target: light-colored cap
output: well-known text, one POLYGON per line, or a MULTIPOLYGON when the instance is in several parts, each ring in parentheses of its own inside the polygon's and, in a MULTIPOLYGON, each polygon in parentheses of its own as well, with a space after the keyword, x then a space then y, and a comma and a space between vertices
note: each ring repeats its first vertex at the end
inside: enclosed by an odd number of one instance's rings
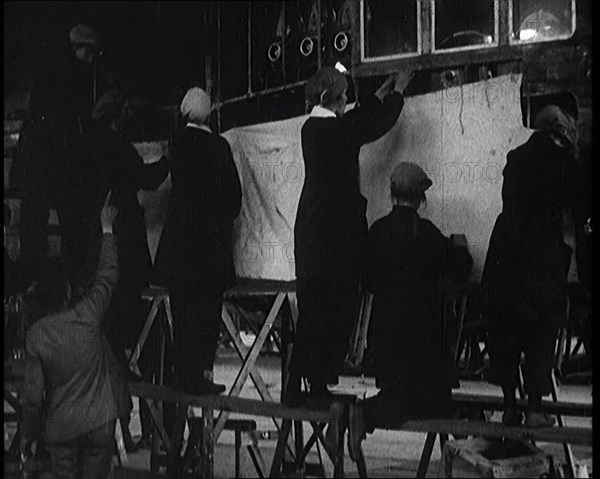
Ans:
POLYGON ((182 115, 186 120, 201 124, 204 124, 209 117, 212 110, 212 102, 210 97, 202 88, 194 87, 188 90, 181 103, 180 110, 182 115))

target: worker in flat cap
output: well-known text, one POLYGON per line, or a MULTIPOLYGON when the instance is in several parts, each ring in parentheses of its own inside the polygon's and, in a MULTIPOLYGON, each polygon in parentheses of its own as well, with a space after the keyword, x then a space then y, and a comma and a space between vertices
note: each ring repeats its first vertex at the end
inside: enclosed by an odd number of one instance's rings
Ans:
POLYGON ((79 236, 81 229, 79 207, 81 203, 72 186, 80 183, 82 138, 90 127, 92 110, 98 97, 114 85, 115 78, 97 36, 91 27, 77 24, 64 38, 64 50, 53 51, 39 57, 45 59, 35 68, 28 118, 24 123, 20 137, 17 155, 11 174, 11 185, 23 191, 20 232, 21 242, 20 266, 23 270, 26 284, 35 279, 38 269, 48 254, 47 234, 46 230, 50 209, 56 209, 61 230, 61 256, 65 262, 72 283, 77 282, 77 263, 85 257, 85 245, 81 243, 79 236))
POLYGON ((509 152, 503 174, 502 197, 503 207, 492 232, 482 278, 485 313, 489 323, 489 350, 491 365, 490 381, 502 387, 504 398, 503 423, 516 426, 524 421, 526 426, 535 427, 551 426, 556 420, 541 410, 542 397, 551 393, 551 375, 558 329, 567 326, 568 285, 579 281, 576 257, 577 244, 575 231, 583 228, 587 217, 581 208, 581 196, 585 190, 580 165, 576 158, 577 146, 576 122, 574 116, 561 106, 553 104, 544 106, 535 117, 533 125, 536 129, 526 143, 509 152), (528 400, 524 418, 516 400, 516 390, 520 383, 519 369, 521 353, 525 355, 523 370, 524 385, 528 400))
POLYGON ((218 394, 225 391, 225 386, 212 382, 212 371, 220 330, 223 291, 235 280, 232 247, 233 222, 241 210, 241 185, 229 143, 210 129, 210 119, 213 106, 209 93, 199 87, 191 87, 185 94, 179 107, 184 127, 177 133, 171 167, 172 194, 155 262, 154 282, 169 287, 175 323, 175 387, 191 394, 218 394))
POLYGON ((366 212, 366 198, 360 193, 358 156, 362 145, 376 140, 389 131, 396 122, 404 105, 403 92, 412 77, 412 73, 402 72, 390 76, 370 98, 346 112, 348 81, 343 73, 330 65, 320 69, 306 84, 305 93, 307 104, 312 108, 301 132, 302 150, 306 176, 300 198, 295 225, 295 260, 299 314, 298 328, 291 360, 289 380, 284 389, 282 400, 289 404, 297 404, 305 399, 301 389, 302 377, 309 382, 308 400, 316 405, 330 400, 331 395, 327 386, 337 384, 347 350, 348 341, 358 314, 360 277, 363 269, 367 233, 366 212))
POLYGON ((80 61, 90 64, 94 61, 94 57, 98 52, 100 48, 100 41, 93 29, 87 25, 79 24, 70 29, 69 38, 75 57, 80 61))
POLYGON ((459 387, 457 372, 444 332, 442 289, 442 282, 465 283, 470 273, 472 260, 463 235, 444 236, 432 222, 420 216, 418 210, 426 202, 426 192, 432 185, 432 181, 420 166, 411 162, 400 162, 393 170, 390 180, 390 189, 393 207, 388 215, 374 222, 369 231, 368 246, 367 288, 373 295, 373 303, 368 333, 369 352, 374 360, 376 383, 380 393, 355 405, 350 415, 348 443, 351 457, 355 461, 360 455, 361 441, 377 427, 397 427, 407 419, 445 417, 451 416, 451 389, 459 387))

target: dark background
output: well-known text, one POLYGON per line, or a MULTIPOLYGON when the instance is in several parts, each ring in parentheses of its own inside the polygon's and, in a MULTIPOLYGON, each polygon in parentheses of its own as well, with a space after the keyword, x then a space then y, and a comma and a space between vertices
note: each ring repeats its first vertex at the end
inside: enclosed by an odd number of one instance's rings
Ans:
POLYGON ((24 97, 30 77, 39 62, 57 62, 69 49, 69 30, 80 22, 93 27, 102 40, 120 83, 126 88, 159 105, 176 104, 187 88, 193 84, 202 86, 204 82, 204 49, 208 41, 203 35, 203 8, 211 2, 177 2, 145 1, 135 2, 81 1, 65 2, 35 1, 30 2, 10 1, 4 3, 4 89, 5 109, 27 108, 18 98, 24 97))

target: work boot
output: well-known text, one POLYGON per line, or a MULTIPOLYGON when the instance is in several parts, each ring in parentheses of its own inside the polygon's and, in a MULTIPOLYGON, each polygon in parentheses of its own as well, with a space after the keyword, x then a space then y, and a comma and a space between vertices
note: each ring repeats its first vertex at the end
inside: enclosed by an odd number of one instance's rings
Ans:
POLYGON ((305 400, 305 397, 301 390, 301 377, 295 374, 291 374, 288 380, 287 387, 283 392, 281 402, 286 405, 290 407, 297 407, 303 404, 305 400))
POLYGON ((190 389, 189 393, 199 395, 215 395, 219 394, 224 393, 226 389, 225 385, 215 383, 202 377, 195 381, 194 385, 190 389))
POLYGON ((361 443, 366 437, 366 426, 364 416, 364 406, 360 403, 355 403, 349 407, 350 409, 348 431, 348 446, 350 458, 356 463, 362 455, 361 443))
POLYGON ((539 411, 527 411, 525 417, 525 426, 531 428, 535 428, 550 427, 555 424, 555 418, 549 414, 539 411))
POLYGON ((325 409, 329 409, 335 399, 333 394, 330 392, 325 383, 312 383, 310 387, 310 391, 308 395, 306 400, 306 404, 307 408, 314 410, 325 409))
POLYGON ((139 449, 150 449, 152 445, 152 437, 149 435, 143 435, 139 441, 138 440, 137 447, 139 449))
POLYGON ((504 411, 502 417, 502 421, 504 425, 513 427, 520 426, 523 420, 523 415, 521 411, 517 405, 508 405, 510 406, 505 406, 504 411))

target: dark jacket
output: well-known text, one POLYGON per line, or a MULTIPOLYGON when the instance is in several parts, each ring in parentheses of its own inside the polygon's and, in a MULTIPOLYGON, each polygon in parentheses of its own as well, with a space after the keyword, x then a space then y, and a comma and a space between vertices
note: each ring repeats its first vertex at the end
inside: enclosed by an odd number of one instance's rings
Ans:
POLYGON ((91 66, 74 59, 70 46, 64 61, 56 63, 46 62, 38 67, 33 76, 32 92, 28 110, 28 117, 24 122, 19 139, 15 163, 11 170, 11 186, 21 188, 25 191, 42 190, 50 205, 55 206, 73 201, 71 193, 72 182, 78 178, 81 166, 78 151, 83 136, 87 133, 91 123, 91 114, 96 98, 116 84, 112 69, 104 56, 98 57, 91 66))
POLYGON ((180 132, 176 142, 174 156, 171 166, 172 192, 168 211, 155 262, 155 281, 170 287, 194 288, 200 286, 222 289, 235 279, 232 250, 232 239, 233 221, 239 214, 241 207, 241 185, 230 147, 225 139, 208 131, 188 126, 180 132))
POLYGON ((375 222, 369 231, 368 250, 367 288, 374 293, 373 305, 368 336, 368 345, 374 355, 378 387, 399 382, 406 391, 439 391, 458 386, 457 375, 444 333, 443 314, 443 280, 464 281, 472 265, 472 259, 466 248, 452 248, 449 241, 432 222, 420 217, 413 208, 396 205, 391 213, 375 222))
POLYGON ((295 226, 295 264, 297 277, 335 278, 341 276, 358 274, 364 262, 364 254, 368 228, 366 220, 366 198, 361 194, 359 186, 359 153, 362 145, 377 140, 394 126, 405 102, 399 93, 391 93, 382 102, 376 97, 349 111, 340 118, 324 118, 310 117, 302 127, 302 147, 305 170, 305 179, 299 202, 295 226))
POLYGON ((91 131, 88 138, 87 164, 85 168, 85 176, 81 184, 85 190, 79 194, 89 230, 89 248, 86 278, 90 277, 97 260, 99 251, 100 225, 98 219, 107 193, 112 190, 112 198, 119 212, 115 220, 114 230, 119 239, 119 267, 120 271, 119 290, 131 290, 137 293, 148 284, 151 274, 151 260, 148 247, 144 211, 138 200, 137 194, 138 190, 156 190, 169 174, 169 164, 165 157, 154 163, 146 164, 133 145, 119 133, 97 123, 91 131))
MULTIPOLYGON (((572 154, 556 145, 549 134, 537 131, 525 144, 508 153, 502 191, 503 209, 496 221, 491 237, 482 278, 482 286, 487 317, 492 321, 516 310, 532 320, 552 322, 558 325, 566 324, 566 292, 567 276, 572 250, 563 240, 563 224, 565 212, 572 213, 580 192, 581 178, 578 166, 572 154)), ((577 224, 581 219, 576 212, 573 216, 577 224)))
POLYGON ((46 439, 48 444, 56 444, 82 435, 127 412, 127 386, 102 331, 101 324, 105 313, 109 306, 118 277, 116 236, 105 234, 102 238, 101 254, 94 284, 84 298, 69 309, 45 317, 34 323, 27 333, 26 342, 28 364, 23 392, 23 436, 29 439, 37 438, 40 430, 42 405, 45 413, 46 439), (44 390, 46 395, 45 402, 43 396, 44 390))

